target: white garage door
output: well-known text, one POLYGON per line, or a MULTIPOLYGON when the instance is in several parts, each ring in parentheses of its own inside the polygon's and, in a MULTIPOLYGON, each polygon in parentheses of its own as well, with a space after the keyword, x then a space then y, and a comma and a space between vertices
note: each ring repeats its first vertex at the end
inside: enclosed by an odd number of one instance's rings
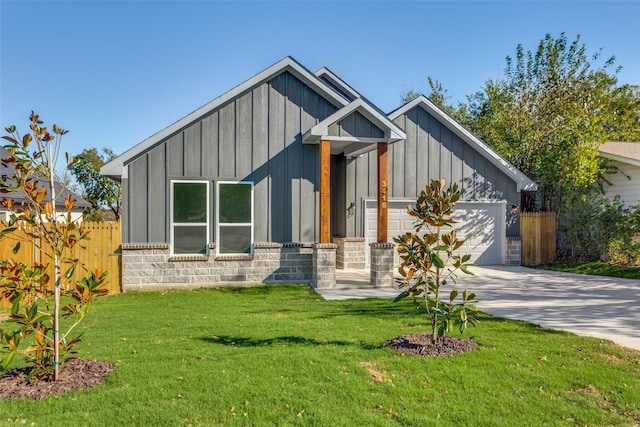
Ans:
MULTIPOLYGON (((454 217, 458 222, 455 227, 458 232, 458 237, 465 240, 465 244, 460 250, 460 254, 471 253, 471 261, 478 265, 504 265, 506 228, 505 219, 506 201, 493 201, 491 202, 459 202, 455 204, 454 217)), ((407 204, 416 202, 413 200, 391 200, 388 207, 388 232, 389 242, 393 242, 393 238, 407 232, 413 232, 414 219, 407 213, 407 204)), ((368 199, 365 203, 365 236, 368 244, 377 241, 377 201, 368 199)), ((370 251, 366 250, 366 265, 369 266, 369 259, 370 251)), ((395 266, 399 265, 399 258, 396 251, 395 256, 395 266)))

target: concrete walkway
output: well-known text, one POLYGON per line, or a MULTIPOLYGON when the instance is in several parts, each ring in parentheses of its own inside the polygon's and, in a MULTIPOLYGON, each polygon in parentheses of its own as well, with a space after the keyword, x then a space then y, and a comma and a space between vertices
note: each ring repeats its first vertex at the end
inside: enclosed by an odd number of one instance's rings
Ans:
MULTIPOLYGON (((546 328, 562 330, 582 335, 608 339, 622 346, 640 350, 640 280, 635 280, 562 273, 518 267, 472 267, 475 276, 459 275, 458 288, 467 288, 477 294, 479 300, 478 309, 500 317, 531 322, 546 328)), ((327 290, 316 290, 326 299, 373 298, 394 298, 399 292, 396 288, 378 289, 369 286, 369 271, 337 271, 336 288, 327 290)))

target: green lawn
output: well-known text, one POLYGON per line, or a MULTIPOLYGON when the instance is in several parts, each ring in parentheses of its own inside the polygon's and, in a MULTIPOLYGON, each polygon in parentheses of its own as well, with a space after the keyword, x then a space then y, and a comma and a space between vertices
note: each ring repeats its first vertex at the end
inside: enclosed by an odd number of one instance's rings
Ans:
POLYGON ((640 279, 640 267, 634 266, 626 266, 613 264, 602 262, 557 262, 545 265, 538 268, 549 270, 585 274, 605 276, 633 279, 640 279))
POLYGON ((84 341, 79 345, 84 357, 110 361, 118 366, 104 386, 40 401, 0 401, 0 425, 69 426, 135 425, 140 426, 274 426, 303 425, 328 426, 420 426, 633 425, 640 422, 640 354, 623 350, 608 342, 544 329, 531 324, 481 315, 482 324, 467 331, 482 347, 474 352, 446 358, 426 358, 402 355, 380 345, 385 340, 406 333, 426 332, 426 319, 407 302, 394 304, 384 299, 337 301, 323 301, 310 287, 293 285, 234 289, 133 293, 108 297, 96 303, 85 325, 84 341))

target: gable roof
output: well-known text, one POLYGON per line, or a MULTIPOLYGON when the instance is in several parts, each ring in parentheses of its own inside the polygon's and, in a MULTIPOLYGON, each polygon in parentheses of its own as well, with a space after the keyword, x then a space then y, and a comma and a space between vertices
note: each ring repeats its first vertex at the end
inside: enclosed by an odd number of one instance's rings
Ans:
POLYGON ((353 101, 358 98, 361 98, 361 96, 358 92, 345 82, 327 68, 323 67, 314 74, 319 78, 326 84, 350 101, 353 101))
MULTIPOLYGON (((65 200, 69 194, 76 200, 74 207, 74 211, 90 207, 92 205, 79 195, 67 189, 63 185, 56 181, 55 183, 56 197, 56 206, 65 208, 65 200)), ((10 178, 13 177, 15 170, 15 164, 1 160, 7 157, 12 155, 7 149, 0 145, 0 176, 7 177, 7 181, 12 182, 10 178)), ((18 190, 6 194, 0 197, 2 199, 13 199, 17 204, 21 204, 27 202, 27 198, 22 190, 18 190)), ((49 183, 47 179, 40 174, 36 174, 35 177, 40 185, 44 185, 49 190, 49 183)))
POLYGON ((363 98, 359 98, 329 116, 306 132, 302 137, 303 143, 317 143, 322 139, 331 139, 332 153, 343 153, 350 156, 355 156, 371 150, 371 144, 381 142, 385 142, 392 143, 406 138, 406 134, 395 124, 363 98), (339 137, 335 136, 329 136, 329 127, 339 122, 350 115, 357 111, 377 127, 384 131, 384 138, 339 137))
POLYGON ((455 134, 468 144, 500 170, 516 182, 517 191, 534 191, 538 188, 536 183, 535 183, 486 144, 443 111, 427 98, 421 94, 420 96, 390 113, 388 116, 392 121, 414 108, 419 107, 423 109, 436 118, 455 134))
POLYGON ((328 86, 319 78, 296 61, 292 57, 288 56, 215 99, 141 142, 106 164, 101 169, 101 174, 118 180, 126 171, 123 166, 133 160, 146 151, 166 138, 179 131, 220 106, 245 92, 271 79, 284 72, 288 71, 314 90, 337 108, 341 108, 347 105, 350 101, 334 89, 328 86))
POLYGON ((607 141, 599 147, 599 156, 636 166, 640 166, 640 142, 627 142, 607 141))

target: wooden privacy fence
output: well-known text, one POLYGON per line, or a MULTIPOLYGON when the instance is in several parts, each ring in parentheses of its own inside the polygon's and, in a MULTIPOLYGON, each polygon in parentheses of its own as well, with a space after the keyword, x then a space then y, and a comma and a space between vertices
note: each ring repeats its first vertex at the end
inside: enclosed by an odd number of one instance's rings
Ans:
MULTIPOLYGON (((82 226, 89 230, 90 240, 82 241, 75 245, 69 256, 78 259, 80 263, 76 269, 73 279, 79 280, 97 268, 108 271, 107 282, 106 286, 110 294, 116 294, 121 292, 121 259, 120 255, 121 239, 121 227, 119 223, 113 222, 82 222, 82 226)), ((50 258, 47 252, 47 248, 39 248, 34 244, 36 237, 21 230, 16 231, 3 237, 0 241, 0 260, 6 260, 10 258, 29 265, 35 261, 46 263, 50 258), (13 254, 13 249, 19 239, 21 244, 18 254, 13 254)), ((0 307, 9 307, 9 302, 0 298, 0 307)), ((64 264, 62 268, 63 274, 66 269, 64 264)), ((5 227, 5 224, 0 224, 0 229, 5 227)))
POLYGON ((552 262, 556 259, 556 249, 557 221, 555 212, 527 212, 521 214, 520 219, 521 251, 521 263, 525 266, 537 266, 552 262))

